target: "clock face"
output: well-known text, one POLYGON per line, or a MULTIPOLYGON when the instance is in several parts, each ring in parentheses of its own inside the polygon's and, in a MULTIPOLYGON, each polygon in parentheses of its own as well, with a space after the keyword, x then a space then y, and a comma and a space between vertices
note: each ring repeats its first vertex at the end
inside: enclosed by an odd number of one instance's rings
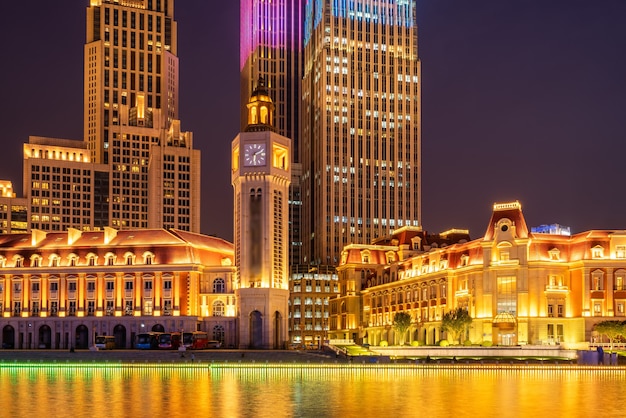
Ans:
POLYGON ((265 165, 266 161, 266 148, 264 143, 253 143, 249 144, 244 144, 244 166, 261 166, 265 165))

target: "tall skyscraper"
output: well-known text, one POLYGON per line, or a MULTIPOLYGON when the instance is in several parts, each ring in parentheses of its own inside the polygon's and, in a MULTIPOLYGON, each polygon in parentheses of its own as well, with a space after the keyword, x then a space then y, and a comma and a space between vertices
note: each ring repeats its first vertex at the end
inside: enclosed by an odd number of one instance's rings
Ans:
POLYGON ((178 77, 177 30, 174 14, 173 0, 127 0, 122 2, 110 0, 91 0, 87 12, 86 42, 84 48, 84 134, 93 162, 108 163, 113 140, 113 126, 119 126, 120 114, 132 108, 143 109, 132 118, 136 125, 166 129, 173 120, 178 118, 178 77), (152 114, 155 109, 161 109, 163 114, 155 127, 152 114))
POLYGON ((302 34, 304 0, 281 0, 277 1, 255 0, 240 0, 240 59, 241 81, 241 130, 245 129, 248 123, 248 118, 245 105, 251 96, 258 79, 263 78, 276 109, 273 124, 277 133, 292 140, 293 177, 291 182, 289 201, 289 233, 290 265, 301 263, 302 241, 300 223, 301 196, 299 184, 300 180, 299 151, 301 90, 300 86, 302 75, 302 34))
POLYGON ((305 263, 337 265, 342 248, 349 243, 369 243, 375 238, 388 235, 394 228, 421 225, 421 92, 415 0, 307 0, 306 5, 304 31, 304 61, 301 149, 302 173, 302 229, 305 263))
POLYGON ((176 228, 196 232, 200 230, 200 151, 193 149, 192 133, 182 132, 178 112, 178 91, 179 79, 177 49, 177 27, 174 17, 174 0, 91 0, 87 11, 87 37, 84 52, 84 135, 91 161, 110 166, 110 178, 106 199, 110 206, 108 224, 117 229, 142 228, 176 228))
POLYGON ((241 130, 245 129, 248 123, 246 107, 260 77, 265 80, 268 92, 276 108, 275 120, 273 124, 277 133, 292 140, 294 158, 297 163, 300 113, 300 83, 302 72, 301 54, 302 48, 301 44, 304 0, 281 0, 277 1, 255 0, 240 0, 240 59, 241 81, 241 130))

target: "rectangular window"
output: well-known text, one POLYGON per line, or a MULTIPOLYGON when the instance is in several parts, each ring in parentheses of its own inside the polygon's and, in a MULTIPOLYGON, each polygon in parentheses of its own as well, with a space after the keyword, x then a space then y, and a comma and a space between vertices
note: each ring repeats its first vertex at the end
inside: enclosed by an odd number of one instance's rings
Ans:
POLYGON ((497 277, 497 312, 499 313, 508 312, 515 316, 517 307, 517 300, 516 277, 514 276, 497 277))
POLYGON ((594 303, 594 316, 601 316, 602 312, 601 303, 594 303))
POLYGON ((105 312, 107 316, 112 316, 114 312, 114 302, 109 300, 107 301, 106 302, 106 312, 105 312))
POLYGON ((152 300, 145 300, 144 303, 144 315, 152 315, 153 311, 153 304, 152 300))
POLYGON ((170 300, 164 300, 164 315, 166 316, 170 316, 172 313, 172 301, 170 300))

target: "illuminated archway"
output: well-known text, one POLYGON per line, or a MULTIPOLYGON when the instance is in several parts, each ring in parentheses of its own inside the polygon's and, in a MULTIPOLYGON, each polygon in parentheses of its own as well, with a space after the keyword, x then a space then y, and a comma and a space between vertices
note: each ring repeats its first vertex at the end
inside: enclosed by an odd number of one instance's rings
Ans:
POLYGON ((79 325, 76 329, 75 342, 74 347, 77 349, 87 349, 89 346, 89 334, 87 326, 83 325, 79 325))
POLYGON ((502 312, 497 314, 492 323, 494 340, 493 343, 500 345, 508 346, 517 344, 516 326, 517 322, 515 316, 508 312, 502 312))
POLYGON ((116 348, 127 348, 126 345, 126 329, 123 325, 119 324, 115 326, 113 330, 113 334, 115 339, 115 344, 116 348))
POLYGON ((15 330, 12 325, 8 325, 3 328, 2 337, 2 348, 5 349, 11 349, 15 348, 15 330))
POLYGON ((281 338, 283 330, 282 327, 282 315, 277 310, 274 315, 274 349, 278 349, 282 348, 281 346, 282 338, 281 338))
POLYGON ((39 329, 38 344, 38 348, 49 349, 51 348, 51 337, 52 335, 50 326, 46 325, 42 325, 39 329))
POLYGON ((250 341, 249 348, 261 348, 263 344, 263 331, 262 316, 261 312, 256 310, 251 312, 249 320, 250 330, 250 341))

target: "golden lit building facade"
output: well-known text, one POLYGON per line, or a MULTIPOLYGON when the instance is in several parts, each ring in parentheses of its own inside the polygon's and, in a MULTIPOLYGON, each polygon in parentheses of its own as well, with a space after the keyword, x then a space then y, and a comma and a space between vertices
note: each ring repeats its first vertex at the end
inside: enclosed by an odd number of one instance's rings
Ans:
POLYGON ((178 230, 151 229, 132 231, 122 231, 107 228, 97 232, 84 232, 74 229, 63 232, 47 232, 35 230, 28 234, 0 235, 0 337, 3 348, 33 349, 38 348, 59 349, 92 347, 95 335, 114 335, 117 348, 132 348, 136 334, 149 331, 173 332, 201 330, 227 346, 235 346, 237 342, 234 282, 233 246, 224 240, 178 230))
POLYGON ((149 228, 173 228, 196 232, 200 232, 201 176, 201 154, 199 150, 193 148, 193 132, 182 132, 180 121, 174 120, 167 131, 163 132, 159 142, 151 145, 147 170, 148 180, 146 185, 148 198, 147 203, 147 213, 142 210, 142 216, 147 217, 149 228))
POLYGON ((289 325, 290 343, 293 347, 314 348, 319 348, 328 337, 330 306, 328 302, 339 294, 339 285, 337 273, 333 266, 305 266, 299 265, 292 266, 289 284, 290 295, 289 300, 289 325))
POLYGON ((626 304, 626 231, 588 231, 570 236, 529 232, 518 201, 494 205, 489 227, 482 238, 470 241, 453 231, 435 236, 424 234, 407 239, 400 230, 383 245, 347 246, 342 254, 342 264, 338 268, 341 296, 331 301, 331 338, 346 339, 377 345, 383 340, 393 344, 399 341, 392 328, 393 316, 399 312, 408 312, 414 319, 406 341, 432 345, 447 337, 441 329, 441 319, 444 313, 459 307, 467 309, 473 321, 467 333, 460 338, 477 344, 486 341, 501 345, 536 344, 561 344, 572 347, 593 340, 593 325, 602 320, 623 318, 626 304))
POLYGON ((162 110, 163 117, 155 128, 167 129, 172 121, 178 118, 178 84, 177 25, 174 19, 174 0, 91 0, 87 10, 86 40, 84 48, 84 139, 87 143, 91 160, 100 163, 109 163, 113 134, 122 114, 132 108, 144 108, 149 111, 162 110))
POLYGON ((14 192, 12 182, 8 180, 0 180, 0 234, 23 233, 28 231, 28 202, 26 198, 18 198, 14 192))
POLYGON ((117 229, 156 228, 173 228, 195 232, 200 232, 200 193, 201 165, 200 150, 193 149, 193 133, 181 131, 181 121, 173 120, 167 130, 157 127, 162 116, 162 111, 150 112, 147 108, 130 110, 140 110, 135 118, 129 118, 127 113, 120 115, 120 125, 113 127, 110 170, 111 192, 109 225, 117 229))
POLYGON ((338 265, 343 247, 350 243, 366 244, 404 226, 418 226, 421 221, 421 65, 418 55, 416 1, 375 0, 335 1, 312 0, 306 3, 304 29, 304 69, 302 85, 302 119, 301 152, 302 172, 303 264, 338 265))
POLYGON ((284 348, 289 339, 288 328, 289 275, 288 254, 289 231, 288 218, 289 187, 291 176, 291 140, 276 133, 273 124, 274 106, 262 78, 260 79, 247 104, 248 122, 245 131, 238 134, 231 143, 231 181, 234 191, 234 231, 235 263, 237 267, 238 283, 236 294, 238 300, 240 348, 258 348, 271 349, 284 348))
MULTIPOLYGON (((32 136, 24 147, 23 193, 27 203, 26 214, 27 230, 61 231, 73 228, 81 230, 154 228, 172 228, 194 232, 200 232, 200 181, 201 164, 200 151, 193 148, 193 134, 181 130, 181 121, 177 119, 178 91, 178 59, 176 55, 176 23, 173 19, 173 0, 91 0, 87 10, 87 41, 85 46, 84 115, 85 140, 79 141, 32 136)), ((20 215, 13 210, 15 223, 20 215)))
POLYGON ((81 141, 31 136, 28 143, 23 145, 23 184, 24 196, 28 203, 29 228, 45 231, 61 231, 70 228, 81 230, 97 230, 109 225, 109 170, 107 165, 91 163, 86 144, 81 141))

